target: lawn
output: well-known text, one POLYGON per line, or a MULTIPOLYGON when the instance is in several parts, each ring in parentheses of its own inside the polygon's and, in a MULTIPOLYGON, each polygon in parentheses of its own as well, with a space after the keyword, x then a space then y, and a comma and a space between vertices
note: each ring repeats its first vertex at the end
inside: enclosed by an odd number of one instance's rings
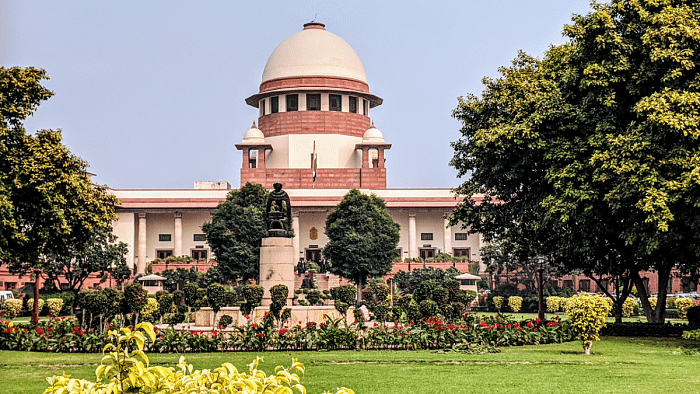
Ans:
MULTIPOLYGON (((700 355, 688 355, 678 350, 680 346, 689 348, 692 344, 676 339, 636 338, 616 338, 608 337, 594 344, 591 356, 584 356, 579 342, 550 345, 504 348, 500 354, 468 355, 451 352, 441 354, 424 351, 379 351, 295 352, 290 354, 306 365, 307 373, 301 380, 310 393, 320 393, 325 390, 333 391, 338 385, 352 388, 357 394, 370 393, 581 393, 700 393, 700 355)), ((0 351, 0 393, 41 393, 46 386, 44 378, 50 375, 66 373, 75 377, 92 378, 100 354, 61 354, 0 351)), ((257 355, 264 355, 263 369, 270 373, 276 365, 289 365, 290 352, 269 352, 264 353, 214 353, 185 355, 195 368, 214 368, 225 362, 231 362, 241 370, 257 355)), ((175 354, 150 354, 152 364, 174 366, 179 356, 175 354)))

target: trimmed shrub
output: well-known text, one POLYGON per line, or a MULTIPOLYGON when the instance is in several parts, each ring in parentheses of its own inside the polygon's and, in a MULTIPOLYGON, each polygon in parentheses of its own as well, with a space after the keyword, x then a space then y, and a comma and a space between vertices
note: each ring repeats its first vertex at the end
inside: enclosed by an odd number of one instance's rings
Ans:
POLYGON ((694 306, 694 302, 691 299, 687 298, 676 298, 674 304, 679 313, 680 318, 685 319, 687 316, 687 310, 694 306))
POLYGON ((233 318, 229 315, 224 315, 222 316, 221 316, 218 322, 218 326, 224 329, 228 327, 233 322, 233 318))
POLYGON ((306 299, 311 306, 317 305, 321 305, 322 304, 321 299, 321 292, 318 290, 310 290, 306 295, 306 299))
POLYGON ((622 306, 622 316, 625 317, 630 317, 633 315, 636 303, 637 302, 633 299, 628 297, 629 298, 626 298, 622 306))
POLYGON ((22 301, 19 299, 7 299, 2 305, 4 318, 12 319, 16 317, 21 313, 22 309, 22 301))
POLYGON ((353 310, 353 314, 355 321, 361 324, 365 322, 364 313, 358 308, 357 308, 353 310))
POLYGON ((339 312, 345 317, 347 313, 347 310, 350 306, 355 304, 355 300, 357 289, 352 285, 345 285, 343 286, 335 287, 330 289, 332 298, 334 302, 335 309, 339 312))
POLYGON ((611 306, 609 302, 605 298, 598 296, 592 296, 584 293, 572 297, 565 303, 565 310, 573 329, 574 333, 581 339, 584 351, 586 355, 590 355, 590 350, 594 340, 600 340, 599 334, 602 328, 605 327, 606 318, 610 312, 611 306))
POLYGON ((53 316, 59 316, 64 304, 64 303, 63 299, 57 298, 49 298, 51 299, 47 299, 47 306, 49 310, 49 314, 53 316))
POLYGON ((547 312, 552 313, 558 312, 562 310, 562 305, 566 300, 567 299, 561 297, 555 296, 551 296, 545 298, 547 312))
POLYGON ((257 285, 248 285, 243 287, 242 291, 242 295, 245 301, 241 306, 241 312, 245 315, 249 315, 255 308, 261 304, 264 294, 264 287, 257 285))
MULTIPOLYGON (((277 321, 281 321, 281 313, 282 309, 287 305, 287 298, 289 294, 289 290, 287 286, 282 284, 277 285, 273 286, 269 290, 271 298, 270 312, 277 321)), ((320 299, 320 292, 316 291, 318 294, 320 299)))
POLYGON ((159 314, 159 306, 158 301, 154 298, 148 297, 145 305, 141 312, 141 316, 142 320, 153 323, 158 318, 159 314))
MULTIPOLYGON (((45 303, 43 299, 39 298, 38 303, 38 313, 41 314, 45 303)), ((35 299, 31 298, 27 301, 27 306, 29 311, 31 311, 33 310, 34 300, 35 299)))
POLYGON ((649 297, 648 299, 652 310, 655 310, 657 304, 658 298, 656 297, 649 297))
POLYGON ((508 298, 508 304, 512 312, 516 313, 520 311, 522 304, 523 298, 519 296, 512 296, 508 298))
POLYGON ((501 311, 503 305, 504 299, 504 297, 500 296, 494 296, 493 299, 494 306, 497 311, 501 311))
POLYGON ((700 326, 700 306, 696 305, 697 306, 690 307, 687 311, 686 315, 688 320, 688 323, 693 326, 700 326))
POLYGON ((419 304, 421 316, 426 319, 437 316, 439 310, 438 305, 435 301, 426 299, 422 301, 419 304))

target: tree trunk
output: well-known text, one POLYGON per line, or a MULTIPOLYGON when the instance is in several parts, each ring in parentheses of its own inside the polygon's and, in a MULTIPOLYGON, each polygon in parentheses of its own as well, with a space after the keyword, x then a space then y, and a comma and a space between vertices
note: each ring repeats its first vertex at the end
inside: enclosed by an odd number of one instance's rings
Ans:
POLYGON ((653 311, 649 300, 649 295, 647 292, 642 279, 639 275, 639 273, 635 273, 633 277, 644 312, 648 322, 651 323, 665 323, 665 313, 667 290, 667 285, 670 275, 670 268, 667 269, 663 268, 658 270, 657 269, 658 281, 658 294, 656 307, 653 311))

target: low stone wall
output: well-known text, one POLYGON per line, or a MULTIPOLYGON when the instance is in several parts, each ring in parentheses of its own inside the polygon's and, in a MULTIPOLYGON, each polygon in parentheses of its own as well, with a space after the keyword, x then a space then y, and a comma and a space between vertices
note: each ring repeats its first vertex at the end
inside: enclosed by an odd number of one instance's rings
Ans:
MULTIPOLYGON (((329 316, 334 319, 340 318, 341 314, 332 306, 292 306, 288 307, 292 314, 288 324, 293 325, 300 324, 304 325, 308 322, 313 322, 320 323, 326 320, 325 316, 329 316)), ((197 311, 195 315, 195 325, 202 327, 214 327, 214 314, 211 308, 206 307, 197 311)), ((249 323, 245 316, 241 314, 239 307, 223 307, 217 314, 217 320, 224 315, 230 315, 233 319, 233 324, 239 325, 245 325, 249 323)), ((269 307, 259 306, 251 313, 251 319, 256 323, 260 323, 265 316, 265 312, 269 312, 269 307)), ((350 324, 354 322, 353 312, 354 308, 350 307, 347 313, 347 323, 350 324)))

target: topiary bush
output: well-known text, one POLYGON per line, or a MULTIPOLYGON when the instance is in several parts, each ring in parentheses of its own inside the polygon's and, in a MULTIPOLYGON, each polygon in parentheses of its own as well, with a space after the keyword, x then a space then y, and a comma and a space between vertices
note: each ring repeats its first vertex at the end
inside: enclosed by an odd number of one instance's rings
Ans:
POLYGON ((622 306, 622 316, 625 317, 630 317, 633 315, 636 303, 635 299, 630 298, 626 298, 622 306))
POLYGON ((503 304, 504 300, 504 297, 500 296, 495 296, 494 298, 493 296, 493 301, 495 309, 500 312, 502 309, 503 304))
POLYGON ((511 311, 515 313, 519 312, 522 306, 523 298, 519 296, 510 296, 508 299, 508 304, 511 311))
POLYGON ((261 304, 264 294, 264 287, 257 285, 248 285, 243 287, 242 291, 242 295, 245 301, 241 306, 241 312, 245 315, 251 314, 254 309, 261 304))
POLYGON ((21 314, 22 308, 22 301, 19 299, 8 299, 3 302, 2 306, 3 312, 3 316, 9 319, 13 319, 21 314))
POLYGON ((439 310, 437 302, 427 299, 424 300, 419 303, 420 313, 422 318, 426 319, 437 316, 439 310))
POLYGON ((695 305, 693 301, 691 299, 687 298, 680 298, 680 297, 675 300, 674 304, 679 313, 680 318, 684 319, 687 317, 687 313, 688 309, 689 309, 695 305))
POLYGON ((63 307, 64 303, 63 299, 59 298, 49 298, 51 299, 47 299, 47 306, 49 310, 49 314, 53 316, 59 316, 63 307))
MULTIPOLYGON (((41 314, 45 303, 43 299, 39 298, 38 303, 38 313, 41 314)), ((35 299, 31 298, 27 301, 27 306, 30 311, 33 310, 34 300, 35 299)))
POLYGON ((345 317, 347 313, 347 310, 350 306, 355 304, 355 300, 357 289, 352 285, 345 285, 343 286, 335 287, 330 289, 332 298, 334 302, 335 309, 337 310, 345 317))
POLYGON ((321 299, 321 292, 318 290, 310 290, 306 295, 306 299, 310 306, 319 305, 321 305, 322 304, 321 299))
POLYGON ((147 300, 147 291, 142 288, 141 284, 137 283, 133 283, 125 286, 124 291, 123 310, 128 313, 133 313, 134 317, 134 324, 138 324, 138 319, 142 309, 146 306, 147 300))
POLYGON ((145 305, 141 312, 141 319, 146 322, 154 323, 160 316, 159 311, 159 306, 158 301, 154 298, 148 297, 145 305))
POLYGON ((593 296, 583 293, 569 298, 565 305, 565 310, 573 330, 576 335, 581 339, 584 351, 586 355, 590 355, 590 351, 593 341, 600 339, 599 334, 601 330, 605 325, 606 319, 611 309, 611 305, 605 298, 598 296, 593 296))
POLYGON ((700 305, 696 305, 689 308, 686 313, 689 325, 696 326, 700 326, 700 305))
POLYGON ((233 320, 233 318, 229 315, 224 315, 222 316, 221 316, 218 322, 218 326, 223 329, 227 328, 228 326, 232 324, 233 320))
MULTIPOLYGON (((289 293, 288 286, 281 284, 270 287, 271 304, 270 305, 270 313, 279 323, 281 320, 281 313, 282 309, 286 306, 289 293)), ((316 291, 319 295, 320 297, 320 292, 316 291)))

